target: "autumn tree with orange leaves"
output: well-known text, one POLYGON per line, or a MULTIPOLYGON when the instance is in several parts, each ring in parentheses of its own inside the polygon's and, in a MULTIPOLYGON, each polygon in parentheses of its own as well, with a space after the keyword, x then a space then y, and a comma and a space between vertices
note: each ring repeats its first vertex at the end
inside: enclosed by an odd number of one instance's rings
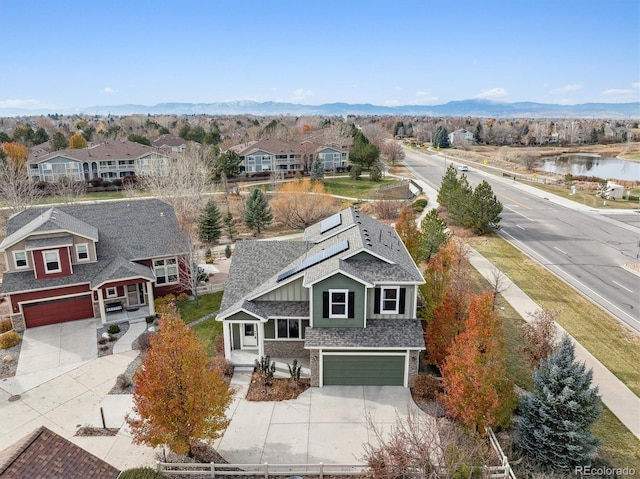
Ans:
POLYGON ((15 142, 6 142, 2 144, 2 149, 8 158, 12 160, 15 167, 19 169, 24 169, 28 155, 28 151, 27 147, 19 143, 15 142))
POLYGON ((184 323, 174 305, 164 311, 160 319, 159 330, 151 339, 151 348, 143 358, 141 367, 135 375, 136 385, 133 398, 134 404, 132 414, 127 415, 126 420, 131 428, 134 443, 153 446, 166 445, 175 452, 193 457, 193 446, 200 440, 215 440, 228 425, 229 421, 224 414, 232 399, 232 391, 219 373, 209 368, 207 354, 195 336, 195 332, 184 323))
POLYGON ((409 205, 403 205, 399 218, 395 226, 396 231, 416 264, 420 261, 421 254, 420 250, 421 236, 420 232, 417 227, 414 211, 409 205))
POLYGON ((81 133, 77 133, 73 135, 72 135, 69 140, 69 148, 72 149, 82 149, 87 148, 88 143, 87 142, 87 141, 81 133))
POLYGON ((271 208, 277 220, 292 228, 303 229, 330 215, 334 210, 334 201, 327 193, 322 182, 317 181, 313 182, 309 179, 297 179, 280 185, 276 193, 276 197, 270 203, 271 208))
POLYGON ((486 427, 499 427, 507 425, 517 401, 513 388, 513 380, 507 376, 506 365, 506 350, 499 320, 492 309, 491 293, 480 296, 474 296, 471 301, 468 318, 465 331, 456 337, 441 368, 443 392, 440 397, 448 415, 459 420, 468 427, 484 435, 486 427))

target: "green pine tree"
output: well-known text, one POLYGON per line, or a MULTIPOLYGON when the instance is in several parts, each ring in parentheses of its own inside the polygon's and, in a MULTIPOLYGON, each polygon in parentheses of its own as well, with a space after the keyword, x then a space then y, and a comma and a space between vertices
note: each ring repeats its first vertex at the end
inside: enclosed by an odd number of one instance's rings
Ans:
POLYGON ((220 213, 214 201, 215 200, 209 200, 201 214, 198 221, 199 235, 200 240, 205 243, 211 243, 218 240, 221 236, 220 213))
POLYGON ((449 165, 442 179, 440 188, 438 193, 437 200, 440 205, 445 208, 449 208, 450 206, 453 193, 459 186, 459 181, 456 170, 453 165, 449 165))
POLYGON ((223 218, 223 222, 225 226, 227 236, 232 242, 237 232, 235 226, 235 222, 232 214, 229 210, 223 218))
POLYGON ((273 217, 266 197, 260 189, 254 188, 246 202, 244 218, 244 223, 253 231, 255 235, 259 235, 263 228, 272 222, 273 217))
POLYGON ((442 245, 446 243, 451 235, 447 229, 447 224, 438 215, 437 209, 433 208, 427 212, 421 222, 420 253, 420 259, 428 261, 437 253, 442 245))
POLYGON ((311 181, 322 181, 324 178, 324 168, 321 160, 319 156, 313 160, 310 171, 310 177, 311 181))
POLYGON ((500 214, 503 208, 502 204, 493 192, 491 187, 485 180, 483 182, 477 185, 471 196, 470 201, 467 202, 468 212, 465 216, 463 225, 468 228, 479 234, 483 234, 500 229, 499 223, 501 219, 500 214))
POLYGON ((435 135, 434 133, 433 145, 434 147, 445 148, 449 148, 450 146, 448 134, 447 130, 443 126, 438 126, 435 135))
POLYGON ((586 370, 585 364, 576 362, 572 340, 565 334, 556 352, 541 362, 533 376, 535 391, 523 397, 520 404, 521 416, 519 428, 518 445, 526 454, 541 464, 553 470, 572 471, 577 466, 589 466, 600 442, 591 432, 591 428, 602 412, 601 401, 597 387, 591 387, 593 370, 586 370))

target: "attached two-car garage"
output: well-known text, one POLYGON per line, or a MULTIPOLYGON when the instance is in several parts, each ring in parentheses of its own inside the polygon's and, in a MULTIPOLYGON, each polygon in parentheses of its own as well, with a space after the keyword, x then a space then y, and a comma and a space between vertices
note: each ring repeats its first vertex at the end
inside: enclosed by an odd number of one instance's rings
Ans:
POLYGON ((385 354, 363 354, 357 353, 345 354, 325 352, 321 354, 322 370, 322 386, 337 385, 367 385, 390 386, 401 386, 405 385, 407 353, 385 354))
POLYGON ((31 303, 22 303, 22 307, 26 328, 49 325, 63 322, 90 318, 94 317, 92 295, 87 295, 42 301, 31 303))

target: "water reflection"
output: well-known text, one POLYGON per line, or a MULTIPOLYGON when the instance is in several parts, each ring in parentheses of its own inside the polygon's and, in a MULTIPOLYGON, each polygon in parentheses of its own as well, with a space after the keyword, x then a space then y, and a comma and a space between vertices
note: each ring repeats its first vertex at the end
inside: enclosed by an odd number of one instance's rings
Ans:
POLYGON ((570 173, 575 176, 592 176, 607 179, 616 179, 623 180, 640 181, 640 163, 602 156, 585 154, 573 154, 552 158, 545 158, 542 168, 543 171, 565 175, 565 174, 570 173))

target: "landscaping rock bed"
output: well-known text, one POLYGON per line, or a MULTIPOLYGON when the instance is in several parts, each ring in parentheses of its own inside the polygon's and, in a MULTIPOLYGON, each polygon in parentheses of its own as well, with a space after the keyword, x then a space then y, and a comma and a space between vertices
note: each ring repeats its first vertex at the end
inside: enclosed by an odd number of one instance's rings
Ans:
POLYGON ((270 384, 265 388, 261 379, 258 374, 254 373, 246 396, 247 401, 279 401, 291 399, 296 399, 299 395, 310 387, 310 379, 306 378, 300 379, 297 385, 290 378, 275 378, 270 380, 270 384))
POLYGON ((118 326, 120 328, 119 332, 113 334, 108 332, 109 326, 96 329, 98 346, 98 357, 101 357, 113 354, 113 346, 117 340, 121 338, 126 333, 129 328, 129 322, 119 323, 118 326), (108 338, 104 337, 108 334, 108 338))
MULTIPOLYGON (((22 339, 16 345, 10 348, 6 349, 0 349, 0 379, 8 378, 15 376, 17 370, 19 357, 22 344, 22 339)), ((22 333, 20 333, 21 339, 22 337, 22 333)))

